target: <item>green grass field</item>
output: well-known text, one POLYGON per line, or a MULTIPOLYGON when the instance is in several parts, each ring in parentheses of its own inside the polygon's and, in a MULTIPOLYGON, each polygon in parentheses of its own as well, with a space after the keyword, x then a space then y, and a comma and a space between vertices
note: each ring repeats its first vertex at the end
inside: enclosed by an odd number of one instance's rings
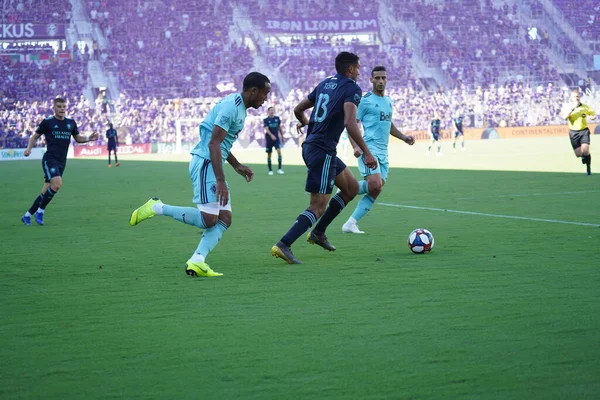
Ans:
POLYGON ((207 279, 186 277, 183 266, 197 245, 202 231, 160 216, 133 228, 127 224, 131 211, 155 194, 169 204, 191 205, 191 190, 186 163, 126 162, 119 168, 107 169, 104 161, 69 161, 63 187, 46 211, 46 226, 23 226, 19 220, 42 186, 42 172, 38 161, 0 163, 1 254, 0 397, 4 399, 141 399, 600 399, 600 277, 598 254, 600 245, 599 178, 580 174, 392 169, 380 203, 524 217, 520 219, 377 205, 360 224, 366 235, 343 235, 340 228, 355 206, 353 201, 327 232, 339 251, 330 254, 301 240, 293 248, 306 265, 290 266, 270 256, 270 249, 309 202, 303 190, 305 168, 288 167, 284 176, 266 176, 265 166, 255 166, 256 180, 248 184, 226 167, 233 198, 234 223, 207 261, 225 277, 207 279), (413 255, 406 246, 406 236, 416 227, 428 228, 435 235, 436 246, 430 255, 413 255), (556 221, 589 223, 593 225, 564 224, 556 221))

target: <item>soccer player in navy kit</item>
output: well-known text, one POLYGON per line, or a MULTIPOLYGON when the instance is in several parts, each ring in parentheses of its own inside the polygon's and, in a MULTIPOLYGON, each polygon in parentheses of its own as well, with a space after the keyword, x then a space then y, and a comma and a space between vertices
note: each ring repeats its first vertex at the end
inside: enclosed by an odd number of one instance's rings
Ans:
POLYGON ((456 143, 458 138, 460 137, 461 145, 461 151, 465 151, 464 135, 463 124, 463 116, 459 113, 457 113, 456 118, 453 119, 454 130, 453 137, 454 135, 453 147, 453 151, 456 151, 456 143))
POLYGON ((39 138, 44 134, 47 146, 47 150, 42 159, 42 164, 45 181, 41 194, 35 200, 30 208, 20 220, 26 225, 31 225, 31 216, 35 214, 35 221, 40 225, 44 225, 44 213, 47 206, 62 186, 62 176, 66 167, 66 159, 72 136, 78 144, 98 140, 98 134, 94 133, 88 137, 79 133, 77 125, 73 119, 65 117, 66 111, 66 101, 61 98, 55 98, 53 102, 54 116, 44 119, 37 128, 35 133, 30 138, 24 154, 27 158, 39 138))
POLYGON ((436 155, 439 156, 443 155, 441 152, 441 131, 440 133, 441 122, 440 117, 438 112, 434 112, 434 117, 430 123, 429 132, 431 140, 428 148, 425 155, 429 156, 431 148, 436 141, 438 144, 438 149, 436 155))
POLYGON ((304 99, 294 108, 294 114, 298 120, 297 129, 300 133, 302 127, 308 125, 307 137, 302 146, 303 159, 308 169, 305 190, 310 193, 310 206, 298 216, 291 228, 271 249, 271 254, 275 257, 281 258, 289 264, 303 264, 292 254, 291 245, 311 227, 316 224, 313 230, 309 232, 307 239, 309 243, 318 245, 329 251, 334 251, 335 247, 326 238, 325 231, 332 221, 357 194, 359 189, 358 182, 352 173, 336 155, 336 148, 342 131, 346 128, 349 135, 363 152, 363 160, 365 165, 373 169, 377 167, 377 162, 364 141, 356 121, 357 109, 362 97, 362 92, 356 81, 360 73, 359 57, 353 53, 341 52, 335 59, 336 75, 326 78, 304 99), (341 190, 330 199, 334 184, 341 190), (304 112, 313 107, 309 122, 304 112))
POLYGON ((107 143, 108 157, 108 165, 109 169, 112 166, 111 161, 111 151, 114 152, 115 160, 115 165, 117 168, 120 164, 118 161, 116 150, 119 144, 118 140, 117 131, 113 127, 113 123, 109 124, 109 128, 106 132, 107 143))
POLYGON ((275 148, 278 154, 278 174, 284 174, 282 167, 282 163, 281 144, 283 141, 283 133, 279 116, 275 116, 275 111, 274 107, 268 107, 268 117, 263 120, 266 137, 266 147, 269 175, 273 175, 271 158, 272 154, 272 149, 275 148))

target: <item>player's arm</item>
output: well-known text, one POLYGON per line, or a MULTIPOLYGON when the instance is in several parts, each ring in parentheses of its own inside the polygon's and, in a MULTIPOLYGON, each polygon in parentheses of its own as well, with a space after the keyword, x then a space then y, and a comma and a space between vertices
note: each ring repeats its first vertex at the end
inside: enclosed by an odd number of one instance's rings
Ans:
POLYGON ((31 151, 34 146, 41 136, 41 133, 35 132, 30 138, 28 142, 28 145, 25 151, 24 152, 24 156, 27 157, 31 154, 31 151))
POLYGON ((281 139, 281 143, 283 144, 284 140, 284 135, 282 127, 281 121, 279 121, 278 132, 281 139))
POLYGON ((305 114, 305 111, 313 107, 314 107, 314 102, 308 98, 304 98, 300 103, 298 103, 294 109, 294 114, 296 118, 299 122, 296 128, 299 136, 303 135, 301 128, 308 125, 309 121, 305 114))
POLYGON ((268 124, 267 124, 265 120, 264 123, 265 134, 273 140, 276 140, 276 138, 270 131, 268 124))
POLYGON ((393 123, 391 124, 390 133, 391 135, 403 141, 407 144, 409 145, 413 145, 415 141, 414 137, 405 135, 398 129, 397 129, 393 123))
POLYGON ((373 169, 377 168, 377 162, 371 153, 364 141, 357 123, 357 107, 355 103, 349 101, 344 103, 344 124, 348 133, 348 137, 354 140, 355 144, 363 151, 364 162, 369 168, 373 169))
POLYGON ((561 118, 565 119, 565 120, 569 119, 569 118, 571 114, 577 107, 577 105, 573 106, 573 104, 565 104, 565 105, 561 114, 561 118))
POLYGON ((586 109, 585 113, 590 119, 591 120, 595 120, 597 116, 596 115, 595 111, 590 107, 586 105, 586 109))
POLYGON ((246 166, 241 164, 231 152, 230 152, 226 161, 232 166, 237 173, 241 175, 245 178, 247 182, 250 182, 253 178, 254 173, 253 173, 252 169, 246 166))
POLYGON ((74 128, 72 134, 72 135, 77 143, 86 143, 97 140, 99 136, 98 133, 93 133, 90 135, 84 135, 79 133, 77 124, 74 121, 74 128))

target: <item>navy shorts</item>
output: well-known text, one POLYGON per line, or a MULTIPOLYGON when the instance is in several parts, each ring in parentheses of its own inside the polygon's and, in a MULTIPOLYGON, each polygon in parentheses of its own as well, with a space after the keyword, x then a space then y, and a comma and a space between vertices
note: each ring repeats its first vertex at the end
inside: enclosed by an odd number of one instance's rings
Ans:
POLYGON ((265 149, 267 153, 271 153, 273 148, 277 149, 276 150, 281 148, 279 137, 278 139, 274 141, 268 137, 266 139, 266 147, 265 149))
POLYGON ((461 131, 454 131, 453 137, 454 135, 455 139, 457 136, 464 136, 464 133, 461 131))
POLYGON ((110 153, 110 151, 115 151, 116 153, 117 145, 115 144, 108 144, 107 149, 110 153))
POLYGON ((334 186, 336 176, 342 172, 346 167, 343 161, 338 158, 335 153, 332 154, 319 147, 309 144, 304 143, 302 149, 302 154, 305 164, 308 168, 305 190, 310 193, 331 194, 334 186))
POLYGON ((49 159, 43 159, 42 164, 44 175, 45 182, 49 183, 51 178, 58 176, 62 176, 64 172, 66 166, 64 162, 61 162, 57 160, 49 159))
POLYGON ((432 136, 433 140, 438 141, 440 140, 440 133, 432 133, 432 136))

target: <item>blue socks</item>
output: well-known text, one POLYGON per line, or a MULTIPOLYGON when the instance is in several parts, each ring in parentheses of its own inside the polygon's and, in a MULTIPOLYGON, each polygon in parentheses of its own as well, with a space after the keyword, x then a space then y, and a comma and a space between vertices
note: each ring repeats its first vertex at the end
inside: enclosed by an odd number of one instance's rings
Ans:
POLYGON ((202 238, 196 250, 196 254, 201 254, 205 259, 207 256, 214 248, 220 240, 223 234, 228 228, 228 227, 222 220, 218 220, 216 225, 204 231, 202 238))
POLYGON ((358 221, 371 210, 372 205, 374 204, 375 200, 372 196, 366 194, 358 203, 355 210, 351 217, 358 221))
POLYGON ((339 193, 332 197, 327 208, 324 213, 315 227, 315 230, 322 233, 325 233, 325 231, 330 224, 341 212, 346 205, 346 204, 342 197, 341 197, 339 193))
POLYGON ((163 215, 171 217, 181 222, 201 228, 206 229, 205 223, 201 213, 197 208, 189 207, 170 206, 165 204, 163 207, 163 215))
POLYGON ((282 156, 278 156, 278 168, 281 169, 282 167, 282 156))
POLYGON ((281 242, 288 246, 290 246, 302 235, 311 227, 316 223, 316 216, 313 212, 307 209, 299 215, 296 220, 294 224, 281 240, 281 242))

